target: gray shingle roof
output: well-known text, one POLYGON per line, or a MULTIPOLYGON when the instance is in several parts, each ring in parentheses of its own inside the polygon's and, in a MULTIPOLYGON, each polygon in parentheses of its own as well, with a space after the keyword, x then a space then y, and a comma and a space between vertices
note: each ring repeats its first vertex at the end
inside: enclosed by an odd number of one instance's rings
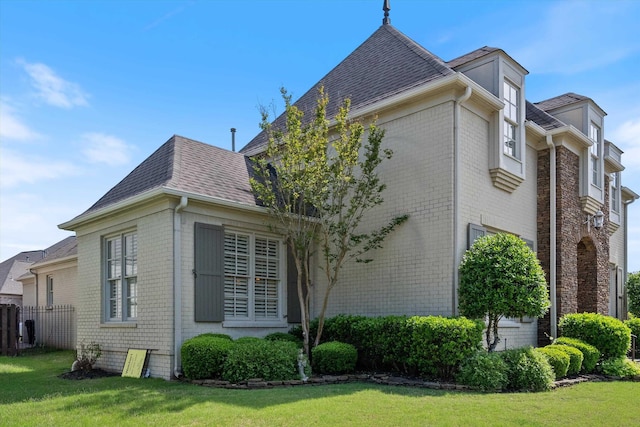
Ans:
MULTIPOLYGON (((327 117, 333 117, 345 98, 350 98, 352 109, 363 107, 420 85, 455 73, 444 61, 424 48, 390 25, 382 25, 373 34, 299 99, 294 104, 308 116, 312 113, 316 104, 318 87, 322 85, 330 100, 327 110, 327 117)), ((264 150, 267 142, 265 133, 263 131, 239 151, 249 156, 257 154, 264 150)), ((274 128, 282 128, 286 117, 282 114, 273 122, 274 128)))
POLYGON ((542 101, 535 103, 538 108, 544 111, 549 111, 568 105, 587 100, 592 100, 589 98, 578 94, 572 93, 567 93, 542 101))
POLYGON ((561 127, 566 126, 563 122, 539 108, 534 104, 526 100, 526 119, 532 121, 546 130, 550 130, 561 127))
POLYGON ((497 51, 501 51, 501 49, 493 47, 485 46, 471 52, 456 58, 447 62, 447 65, 452 68, 455 68, 462 65, 497 51))
POLYGON ((189 193, 225 199, 231 201, 256 205, 256 201, 251 191, 249 180, 252 169, 248 159, 243 155, 180 136, 174 135, 94 204, 85 213, 91 212, 153 189, 163 187, 189 193))
POLYGON ((38 262, 34 263, 33 267, 35 267, 42 263, 49 262, 56 260, 61 259, 72 256, 77 255, 77 241, 76 236, 70 236, 53 245, 45 250, 45 257, 38 262))

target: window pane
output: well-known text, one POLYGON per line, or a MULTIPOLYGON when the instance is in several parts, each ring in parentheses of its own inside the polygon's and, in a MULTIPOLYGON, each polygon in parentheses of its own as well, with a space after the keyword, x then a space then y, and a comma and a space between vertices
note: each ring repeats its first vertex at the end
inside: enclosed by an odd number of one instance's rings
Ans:
POLYGON ((110 280, 109 283, 109 319, 121 319, 121 284, 120 280, 110 280))
POLYGON ((127 319, 133 319, 137 318, 137 278, 134 277, 127 279, 127 319))
POLYGON ((132 276, 137 275, 137 234, 124 235, 125 253, 125 276, 132 276))

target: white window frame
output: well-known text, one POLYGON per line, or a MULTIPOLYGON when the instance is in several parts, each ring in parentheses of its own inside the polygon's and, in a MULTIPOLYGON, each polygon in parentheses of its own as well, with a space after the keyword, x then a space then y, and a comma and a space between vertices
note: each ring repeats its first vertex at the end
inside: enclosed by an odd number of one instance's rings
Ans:
POLYGON ((225 259, 224 274, 225 299, 224 304, 224 327, 243 326, 282 326, 284 320, 285 282, 286 253, 283 240, 278 237, 232 229, 225 229, 224 233, 225 245, 224 255, 225 259), (276 252, 275 258, 270 255, 256 255, 256 242, 265 242, 273 246, 276 252), (247 251, 229 251, 231 243, 228 239, 232 237, 237 249, 238 237, 246 241, 247 251), (258 292, 260 281, 273 281, 271 288, 267 285, 262 293, 258 292), (266 277, 260 277, 259 273, 258 260, 262 260, 263 267, 267 272, 266 277), (260 315, 260 311, 264 312, 274 310, 273 314, 260 315), (247 264, 243 266, 238 260, 242 260, 247 264))
POLYGON ((138 314, 137 310, 138 300, 138 237, 136 231, 129 231, 105 237, 103 241, 103 281, 104 285, 103 298, 103 317, 105 322, 111 323, 136 321, 138 314))
POLYGON ((591 184, 601 189, 602 185, 601 180, 602 180, 600 168, 601 146, 600 141, 602 132, 600 127, 594 123, 590 121, 589 130, 589 138, 593 143, 590 149, 591 179, 591 184))
POLYGON ((520 160, 520 116, 521 112, 520 99, 520 88, 506 79, 503 82, 503 101, 505 105, 503 116, 503 126, 502 130, 503 140, 503 153, 520 160))
POLYGON ((46 278, 46 305, 49 307, 53 306, 53 278, 51 275, 47 275, 46 278))

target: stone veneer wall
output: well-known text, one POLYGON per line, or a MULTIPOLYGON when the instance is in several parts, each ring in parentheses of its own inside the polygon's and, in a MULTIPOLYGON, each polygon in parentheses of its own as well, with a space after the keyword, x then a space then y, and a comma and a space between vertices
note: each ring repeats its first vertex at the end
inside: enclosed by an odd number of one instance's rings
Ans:
MULTIPOLYGON (((558 319, 566 314, 587 311, 608 314, 609 282, 609 244, 606 223, 608 219, 608 191, 605 196, 605 202, 601 209, 605 215, 605 226, 598 230, 585 224, 586 216, 581 207, 579 188, 579 156, 564 147, 557 147, 556 152, 556 237, 556 298, 558 319)), ((550 261, 550 211, 549 150, 543 150, 538 153, 538 257, 549 281, 550 261)), ((538 322, 538 345, 545 345, 549 343, 550 325, 550 315, 548 314, 538 322)))

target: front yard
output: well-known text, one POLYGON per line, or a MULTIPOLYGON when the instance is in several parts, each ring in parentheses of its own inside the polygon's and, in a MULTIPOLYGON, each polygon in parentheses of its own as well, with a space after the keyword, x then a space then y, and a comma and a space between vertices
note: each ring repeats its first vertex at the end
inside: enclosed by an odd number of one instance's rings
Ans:
POLYGON ((233 390, 209 388, 157 379, 137 379, 114 377, 86 380, 64 380, 57 377, 68 370, 74 358, 74 352, 56 352, 45 354, 12 358, 0 356, 0 419, 3 426, 143 425, 164 426, 188 425, 279 426, 309 425, 388 426, 436 425, 441 426, 546 426, 551 425, 574 426, 621 426, 640 425, 640 382, 592 382, 542 393, 486 394, 432 390, 357 383, 258 390, 233 390))

